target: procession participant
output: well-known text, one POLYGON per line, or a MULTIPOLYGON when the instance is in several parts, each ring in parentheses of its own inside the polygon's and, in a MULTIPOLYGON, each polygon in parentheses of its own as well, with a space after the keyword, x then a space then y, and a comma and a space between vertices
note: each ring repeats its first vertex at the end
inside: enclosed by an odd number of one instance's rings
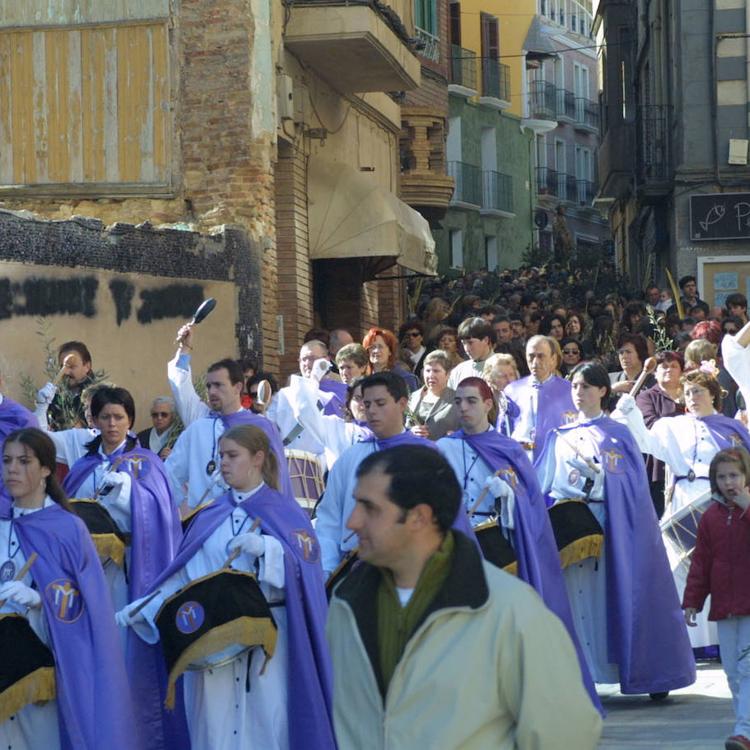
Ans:
POLYGON ((460 381, 469 376, 481 376, 484 368, 484 363, 494 352, 494 332, 491 324, 478 317, 473 317, 462 321, 458 328, 458 338, 469 359, 453 367, 448 380, 448 386, 454 390, 460 381))
POLYGON ((86 345, 79 341, 67 341, 59 347, 57 356, 62 378, 62 390, 58 391, 57 386, 49 382, 43 387, 52 394, 48 412, 48 421, 52 431, 74 427, 86 427, 84 408, 81 398, 83 390, 95 382, 91 355, 86 345))
POLYGON ((53 431, 49 428, 46 415, 48 394, 43 393, 44 389, 40 389, 37 395, 37 408, 34 413, 39 421, 39 427, 46 432, 55 445, 58 463, 70 467, 79 459, 87 454, 87 445, 100 433, 93 422, 90 406, 93 395, 100 388, 115 388, 115 384, 105 381, 101 381, 86 387, 81 394, 81 404, 83 405, 86 422, 86 427, 74 427, 53 431))
POLYGON ((320 543, 322 564, 326 576, 330 575, 347 552, 357 547, 358 540, 346 531, 346 522, 353 508, 354 502, 352 494, 355 482, 355 470, 364 457, 374 452, 390 447, 411 444, 434 446, 431 442, 415 435, 404 428, 404 414, 407 406, 408 390, 405 382, 401 376, 393 372, 384 372, 371 375, 362 380, 361 387, 367 423, 374 436, 352 446, 343 452, 330 470, 324 494, 317 508, 316 532, 320 543))
POLYGON ((721 344, 721 352, 723 364, 726 370, 736 383, 746 404, 750 404, 750 369, 748 365, 750 361, 750 323, 746 323, 736 335, 724 335, 721 344))
POLYGON ((426 439, 437 440, 458 427, 458 415, 454 402, 454 391, 447 386, 451 365, 449 355, 442 350, 433 350, 423 358, 423 376, 425 385, 410 395, 408 403, 406 426, 413 434, 426 439))
MULTIPOLYGON (((31 627, 30 641, 38 640, 35 648, 49 647, 51 654, 48 663, 28 675, 23 691, 13 693, 13 687, 5 689, 0 714, 7 717, 0 725, 0 746, 23 750, 99 750, 104 747, 114 750, 132 750, 140 746, 133 736, 134 721, 130 704, 127 681, 107 586, 97 555, 85 526, 70 510, 64 493, 55 478, 55 448, 48 436, 38 429, 26 428, 7 434, 3 448, 3 480, 12 502, 0 509, 0 537, 8 543, 0 548, 0 611, 5 626, 23 627, 12 620, 21 617, 31 627), (16 580, 30 562, 30 567, 21 580, 16 580)), ((21 649, 21 641, 17 638, 5 648, 21 649)))
MULTIPOLYGON (((103 387, 96 390, 91 400, 92 420, 100 432, 87 446, 87 453, 72 466, 62 485, 70 497, 93 498, 105 508, 121 533, 128 539, 122 566, 110 560, 103 569, 116 610, 127 602, 144 594, 173 558, 182 535, 179 517, 170 492, 170 483, 162 461, 152 452, 139 446, 130 430, 135 420, 134 400, 127 390, 117 387, 103 387)), ((124 642, 130 686, 139 721, 144 728, 144 739, 148 748, 163 748, 171 732, 180 730, 172 725, 172 718, 162 713, 162 696, 154 690, 159 686, 154 676, 161 666, 158 653, 132 637, 124 642)))
POLYGON ((518 417, 519 411, 516 405, 507 398, 504 391, 506 386, 520 377, 516 360, 512 354, 497 353, 492 355, 486 360, 482 374, 482 378, 490 387, 497 405, 496 419, 493 425, 500 432, 507 436, 510 432, 512 422, 518 417))
MULTIPOLYGON (((700 368, 684 374, 681 380, 686 411, 685 415, 680 415, 658 419, 650 429, 646 428, 642 415, 629 395, 622 396, 612 417, 626 421, 642 452, 650 454, 666 464, 674 477, 662 524, 669 534, 668 520, 687 506, 697 503, 707 503, 710 491, 709 468, 711 460, 718 451, 730 447, 744 446, 750 450, 750 434, 741 422, 721 415, 721 388, 716 378, 716 368, 710 363, 703 363, 700 368)), ((715 624, 709 623, 703 612, 698 619, 698 627, 689 629, 690 638, 694 649, 717 645, 718 640, 715 624)), ((672 551, 669 536, 664 537, 669 552, 678 593, 682 595, 687 573, 686 568, 672 551)))
POLYGON ((176 441, 179 428, 176 412, 174 398, 160 396, 153 400, 150 414, 152 422, 152 427, 138 433, 137 438, 139 445, 158 455, 162 460, 166 459, 171 451, 170 445, 176 441))
POLYGON ((269 420, 241 407, 243 375, 237 361, 230 359, 219 360, 208 367, 205 386, 208 396, 208 405, 200 400, 192 384, 189 361, 193 338, 193 329, 190 325, 182 327, 178 333, 180 344, 177 355, 169 364, 168 373, 179 414, 186 427, 178 439, 165 463, 172 485, 174 500, 179 505, 186 503, 190 509, 221 495, 226 491, 218 469, 218 439, 225 430, 238 424, 250 424, 258 426, 266 432, 279 463, 281 493, 292 493, 282 442, 276 426, 269 420))
POLYGON ((571 385, 569 381, 554 374, 558 363, 555 353, 556 342, 544 336, 531 336, 526 345, 526 357, 531 375, 507 384, 504 392, 507 398, 517 407, 518 415, 512 424, 510 436, 521 444, 532 462, 537 458, 548 433, 552 430, 575 419, 576 412, 571 396, 571 385))
POLYGON ((595 705, 599 704, 583 655, 578 646, 560 566, 560 559, 545 503, 532 467, 522 448, 513 440, 501 435, 493 428, 495 404, 491 390, 484 380, 471 376, 460 383, 454 397, 460 419, 460 430, 438 441, 437 446, 452 467, 461 486, 464 511, 472 513, 469 520, 475 527, 495 517, 505 538, 510 542, 518 560, 518 576, 535 588, 550 609, 560 617, 576 644, 585 681, 595 705))
MULTIPOLYGON (((36 417, 30 411, 20 404, 10 399, 2 392, 4 384, 3 374, 0 371, 0 445, 7 436, 14 431, 26 427, 36 427, 38 424, 36 417)), ((0 476, 0 499, 5 495, 2 479, 0 476)))
POLYGON ((338 747, 344 750, 359 748, 410 750, 416 747, 435 748, 549 750, 556 748, 591 750, 597 745, 602 723, 581 685, 580 671, 570 639, 559 621, 523 583, 481 560, 475 545, 450 526, 460 507, 460 489, 453 472, 441 454, 421 446, 408 445, 368 455, 358 468, 354 490, 356 502, 346 527, 359 536, 361 564, 334 590, 327 628, 334 669, 334 720, 338 747), (465 674, 470 664, 473 690, 459 676, 465 674))
POLYGON ((701 611, 710 594, 711 599, 709 618, 717 622, 721 660, 732 696, 736 721, 733 735, 725 743, 726 750, 750 750, 750 580, 746 573, 750 564, 750 493, 747 488, 750 481, 750 456, 745 449, 721 450, 713 459, 709 471, 713 502, 700 519, 695 549, 692 556, 683 601, 685 620, 688 627, 694 627, 696 614, 701 611))
POLYGON ((234 655, 225 649, 227 662, 201 671, 186 671, 182 682, 192 750, 283 750, 302 747, 323 750, 334 748, 330 701, 330 666, 324 639, 326 600, 315 535, 307 517, 292 499, 277 492, 277 462, 264 431, 252 425, 239 425, 225 432, 220 439, 221 474, 231 490, 194 516, 175 559, 152 587, 156 598, 145 597, 141 611, 131 614, 138 606, 129 605, 117 614, 118 623, 131 626, 147 643, 156 643, 161 637, 155 620, 165 601, 178 590, 225 567, 229 555, 239 551, 230 568, 255 574, 278 629, 275 651, 265 667, 265 654, 260 647, 234 655))
POLYGON ((596 683, 619 683, 621 691, 629 694, 648 693, 657 701, 671 691, 694 683, 695 667, 674 584, 649 494, 644 464, 637 445, 627 428, 604 415, 603 407, 610 395, 610 382, 606 370, 599 364, 583 363, 572 374, 572 396, 578 411, 578 421, 551 431, 536 465, 542 491, 552 497, 556 505, 571 501, 583 501, 604 530, 604 543, 598 555, 571 562, 563 572, 578 637, 596 683))
POLYGON ((327 469, 330 470, 342 453, 351 446, 374 435, 367 425, 361 387, 363 377, 355 378, 349 383, 345 407, 345 416, 341 417, 334 414, 324 414, 318 407, 319 392, 314 381, 294 375, 290 379, 289 389, 295 417, 310 435, 323 446, 327 469))

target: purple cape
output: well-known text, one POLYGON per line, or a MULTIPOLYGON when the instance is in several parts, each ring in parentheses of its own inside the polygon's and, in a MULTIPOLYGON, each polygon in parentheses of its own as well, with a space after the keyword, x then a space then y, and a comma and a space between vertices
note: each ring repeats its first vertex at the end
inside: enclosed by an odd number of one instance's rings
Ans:
MULTIPOLYGON (((540 386, 537 402, 537 411, 535 445, 533 453, 534 461, 539 457, 546 437, 552 430, 577 418, 578 412, 572 401, 570 382, 558 376, 552 376, 540 386)), ((507 384, 504 393, 509 398, 520 412, 529 408, 532 377, 528 376, 507 384)), ((516 420, 511 420, 511 431, 514 427, 516 420)), ((509 408, 508 412, 514 411, 509 408)))
POLYGON ((332 398, 324 405, 323 413, 327 415, 334 415, 343 418, 345 411, 348 387, 342 382, 331 380, 327 380, 323 379, 318 385, 320 391, 332 394, 332 398))
MULTIPOLYGON (((644 462, 636 444, 627 427, 607 417, 584 424, 605 464, 604 494, 606 505, 605 546, 607 570, 607 635, 610 661, 619 665, 621 692, 628 694, 658 693, 685 687, 696 681, 695 665, 681 608, 650 494, 644 462)), ((551 438, 545 446, 545 452, 553 445, 551 438)))
MULTIPOLYGON (((284 548, 285 590, 289 640, 288 705, 289 747, 310 750, 331 750, 335 748, 332 718, 331 664, 325 639, 325 625, 327 606, 318 542, 307 515, 293 499, 265 487, 241 504, 248 514, 261 520, 261 531, 277 539, 284 548)), ((154 589, 187 564, 208 538, 231 513, 235 506, 228 492, 198 513, 189 527, 176 557, 155 584, 154 589)))
MULTIPOLYGON (((41 596, 55 660, 58 711, 61 747, 65 750, 132 750, 134 719, 131 708, 127 679, 108 586, 95 549, 85 525, 75 516, 57 505, 15 519, 14 526, 26 559, 34 552, 39 555, 29 570, 41 596)), ((10 509, 6 508, 3 517, 8 518, 10 509)))
MULTIPOLYGON (((38 427, 38 423, 36 418, 33 413, 21 405, 4 395, 0 407, 0 448, 9 434, 19 429, 30 427, 38 427)), ((3 484, 2 476, 0 473, 0 498, 4 499, 7 503, 10 501, 3 484)), ((0 500, 0 505, 4 504, 0 500)))
MULTIPOLYGON (((182 537, 179 515, 172 500, 170 486, 162 461, 157 455, 144 448, 138 447, 109 458, 124 458, 116 470, 131 475, 131 526, 132 534, 130 564, 127 570, 129 601, 143 597, 174 557, 182 537)), ((184 731, 180 712, 166 714, 163 708, 164 695, 157 692, 165 668, 158 648, 146 643, 128 628, 126 655, 129 678, 145 746, 156 750, 171 744, 170 735, 182 736, 184 731)), ((84 481, 101 461, 100 453, 84 456, 75 463, 62 484, 69 496, 74 497, 84 481)))
POLYGON ((712 436, 721 450, 736 447, 743 447, 750 451, 750 433, 742 423, 735 419, 724 416, 720 414, 714 414, 708 416, 699 418, 707 427, 712 436))
POLYGON ((228 415, 211 412, 209 418, 220 418, 226 430, 239 425, 251 425, 262 429, 269 439, 270 445, 277 458, 280 493, 294 497, 294 493, 292 488, 283 444, 278 430, 274 424, 265 417, 255 414, 248 410, 242 410, 228 415))
POLYGON ((557 548, 547 508, 534 470, 523 448, 514 440, 501 435, 494 430, 469 435, 460 430, 447 437, 451 439, 464 439, 493 472, 501 471, 501 477, 513 487, 515 494, 513 544, 518 560, 518 577, 533 587, 541 597, 546 605, 564 624, 575 646, 584 684, 595 706, 602 711, 599 699, 575 630, 557 548))

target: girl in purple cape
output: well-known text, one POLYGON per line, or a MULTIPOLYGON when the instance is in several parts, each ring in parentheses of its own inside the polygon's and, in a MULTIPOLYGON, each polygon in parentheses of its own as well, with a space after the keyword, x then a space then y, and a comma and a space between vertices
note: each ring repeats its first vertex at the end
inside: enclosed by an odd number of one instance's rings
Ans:
POLYGON ((318 544, 307 517, 294 500, 279 493, 277 460, 264 431, 248 424, 229 429, 219 440, 220 472, 231 491, 202 508, 192 519, 176 558, 153 587, 157 597, 145 596, 141 610, 137 601, 117 614, 118 623, 132 627, 145 642, 156 643, 160 636, 155 620, 165 600, 191 582, 220 570, 234 550, 240 552, 230 566, 255 574, 278 627, 278 638, 274 655, 264 669, 265 654, 259 647, 233 656, 229 650, 216 655, 218 666, 183 674, 183 690, 192 750, 283 750, 299 748, 335 748, 330 718, 330 672, 324 638, 326 602, 318 544))
MULTIPOLYGON (((10 433, 3 446, 3 482, 13 502, 0 510, 0 601, 4 601, 0 617, 24 617, 38 638, 53 652, 55 685, 44 688, 45 701, 36 693, 29 702, 0 724, 0 746, 23 750, 34 748, 92 750, 104 747, 122 750, 133 747, 130 732, 133 723, 124 666, 107 585, 93 544, 83 523, 71 512, 65 494, 55 478, 56 451, 50 438, 39 429, 29 428, 10 433), (29 571, 17 581, 24 566, 31 559, 29 571)), ((8 661, 0 656, 0 674, 8 661)), ((5 644, 3 648, 14 648, 16 644, 5 644)))

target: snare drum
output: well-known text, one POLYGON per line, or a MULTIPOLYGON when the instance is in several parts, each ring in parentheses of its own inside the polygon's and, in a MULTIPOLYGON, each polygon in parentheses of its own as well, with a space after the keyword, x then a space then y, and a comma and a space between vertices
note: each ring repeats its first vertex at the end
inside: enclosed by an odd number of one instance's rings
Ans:
POLYGON ((299 505, 311 515, 317 503, 325 488, 323 472, 318 456, 311 452, 293 449, 286 449, 285 452, 291 484, 294 495, 299 505))
POLYGON ((600 524, 585 501, 573 498, 559 500, 549 508, 549 515, 560 557, 561 567, 565 568, 590 557, 599 558, 604 541, 604 533, 600 524))
POLYGON ((186 670, 202 670, 216 668, 230 662, 248 650, 260 646, 269 660, 274 654, 277 638, 277 627, 268 604, 253 574, 225 568, 194 581, 167 599, 156 615, 155 622, 159 631, 168 674, 167 697, 165 703, 168 708, 174 707, 176 681, 186 670))
POLYGON ((78 515, 87 527, 98 553, 101 562, 103 566, 111 561, 122 569, 124 563, 126 546, 130 543, 130 535, 122 532, 103 504, 94 499, 88 498, 70 499, 73 511, 78 515))
POLYGON ((28 704, 53 700, 56 696, 54 658, 50 650, 38 637, 24 617, 14 614, 0 615, 0 726, 28 704))
POLYGON ((515 551, 504 535, 496 518, 477 525, 473 529, 485 560, 513 575, 518 575, 518 563, 515 551))
POLYGON ((665 542, 669 547, 673 558, 686 577, 690 566, 691 557, 696 543, 698 526, 700 519, 712 502, 712 495, 710 489, 678 510, 661 519, 660 526, 665 542))

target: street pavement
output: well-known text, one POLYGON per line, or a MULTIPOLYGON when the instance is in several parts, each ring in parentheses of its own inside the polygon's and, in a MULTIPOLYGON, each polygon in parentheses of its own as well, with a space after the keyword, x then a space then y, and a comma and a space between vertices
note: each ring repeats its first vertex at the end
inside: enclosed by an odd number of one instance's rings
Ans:
POLYGON ((725 739, 733 733, 733 714, 730 695, 724 673, 718 663, 699 664, 697 682, 690 687, 671 693, 667 699, 658 703, 652 701, 646 696, 624 696, 614 687, 609 692, 603 685, 599 695, 607 712, 600 750, 723 750, 725 739))

